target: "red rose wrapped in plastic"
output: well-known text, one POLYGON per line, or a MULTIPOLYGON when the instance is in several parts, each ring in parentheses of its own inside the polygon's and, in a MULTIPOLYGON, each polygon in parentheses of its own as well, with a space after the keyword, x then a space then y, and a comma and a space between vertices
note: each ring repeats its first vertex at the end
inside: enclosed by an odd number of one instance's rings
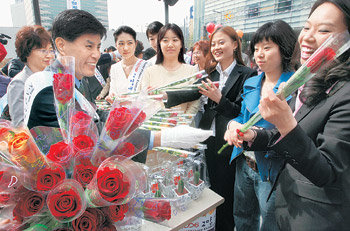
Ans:
POLYGON ((91 162, 89 158, 83 157, 79 158, 79 156, 76 161, 76 164, 74 168, 73 178, 76 180, 85 188, 86 185, 90 183, 90 182, 93 178, 97 170, 97 166, 96 168, 91 162))
POLYGON ((121 137, 123 134, 125 130, 130 124, 133 120, 133 117, 131 112, 128 108, 124 107, 117 107, 112 111, 111 111, 105 126, 107 132, 111 139, 115 140, 121 137))
POLYGON ((126 196, 127 196, 129 192, 130 184, 128 177, 125 175, 123 173, 120 169, 112 169, 109 167, 105 167, 98 170, 97 175, 97 181, 98 187, 100 194, 105 200, 110 202, 113 203, 117 203, 123 201, 126 196))
POLYGON ((67 165, 65 164, 70 160, 71 156, 70 149, 68 145, 63 141, 62 141, 55 144, 52 144, 48 153, 46 156, 50 161, 63 165, 67 165))
POLYGON ((65 180, 58 185, 48 194, 47 199, 47 205, 51 213, 54 218, 61 222, 69 222, 74 220, 80 216, 84 212, 86 207, 86 203, 84 195, 84 191, 81 185, 77 181, 73 180, 65 180))
POLYGON ((121 205, 113 205, 106 207, 105 207, 102 209, 105 214, 108 215, 111 220, 115 222, 121 221, 125 218, 125 214, 128 212, 129 208, 128 204, 123 204, 121 205))
POLYGON ((52 189, 59 183, 64 180, 66 175, 64 170, 60 165, 53 163, 50 164, 50 165, 40 170, 37 175, 36 180, 36 190, 41 191, 48 191, 52 189))
POLYGON ((88 202, 93 206, 98 207, 109 206, 113 204, 123 204, 128 202, 137 194, 146 189, 147 181, 146 172, 140 164, 120 156, 112 156, 102 162, 97 171, 94 178, 86 188, 85 193, 88 202))
POLYGON ((71 123, 74 124, 75 124, 81 121, 88 122, 90 122, 92 118, 92 117, 87 114, 86 113, 82 111, 79 111, 73 115, 71 119, 71 123))
POLYGON ((73 148, 75 152, 76 153, 83 150, 88 150, 92 149, 95 145, 95 143, 92 138, 86 135, 79 135, 73 138, 73 148))
POLYGON ((132 143, 128 142, 123 142, 125 143, 121 143, 113 153, 115 155, 121 155, 127 157, 133 156, 135 153, 135 147, 132 143))
POLYGON ((29 190, 21 186, 17 191, 15 197, 18 198, 17 204, 13 210, 13 216, 16 217, 28 217, 38 213, 42 210, 43 207, 45 202, 45 198, 44 197, 41 193, 29 190))
POLYGON ((330 47, 326 47, 326 48, 317 52, 315 56, 307 63, 307 67, 310 67, 310 72, 312 73, 316 73, 323 65, 324 64, 331 60, 333 60, 336 55, 335 51, 331 48, 330 47))
POLYGON ((74 79, 72 75, 70 74, 57 73, 53 75, 53 87, 56 98, 61 104, 65 104, 73 97, 74 87, 74 79))
POLYGON ((74 230, 89 230, 93 231, 96 230, 101 230, 101 227, 105 219, 104 220, 104 215, 102 211, 100 209, 96 208, 87 208, 85 212, 79 217, 71 222, 74 230))
POLYGON ((146 199, 143 205, 143 208, 144 218, 155 222, 162 222, 162 221, 171 219, 171 206, 169 201, 167 200, 147 199, 146 199))

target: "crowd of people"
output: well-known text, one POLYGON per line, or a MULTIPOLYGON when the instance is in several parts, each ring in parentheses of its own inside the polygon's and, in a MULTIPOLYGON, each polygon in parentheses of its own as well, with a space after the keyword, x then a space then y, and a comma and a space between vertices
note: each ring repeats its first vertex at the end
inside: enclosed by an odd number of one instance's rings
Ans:
MULTIPOLYGON (((207 146, 205 154, 211 189, 223 197, 226 201, 216 209, 216 231, 247 230, 347 230, 350 224, 350 187, 348 151, 350 147, 350 49, 341 55, 292 95, 286 98, 276 97, 276 92, 321 45, 330 36, 337 33, 350 32, 350 2, 346 0, 316 0, 299 35, 283 20, 268 22, 258 28, 249 42, 250 60, 243 60, 241 39, 233 27, 221 26, 212 33, 209 40, 196 41, 186 54, 183 32, 178 25, 172 23, 164 25, 157 21, 150 23, 146 32, 151 47, 143 52, 143 44, 136 37, 136 33, 130 26, 121 26, 114 31, 115 46, 107 47, 101 55, 101 41, 106 35, 106 28, 90 13, 80 10, 65 10, 55 18, 50 32, 39 26, 25 26, 18 31, 15 43, 17 58, 10 61, 2 70, 2 74, 8 78, 7 92, 3 97, 7 97, 7 106, 3 111, 1 117, 12 121, 15 126, 26 125, 29 129, 38 126, 59 127, 55 110, 52 84, 46 82, 44 72, 50 70, 50 63, 58 56, 75 56, 75 86, 88 102, 105 99, 112 104, 116 96, 126 93, 147 92, 203 70, 208 74, 208 78, 182 84, 203 84, 196 90, 162 91, 165 108, 176 108, 186 114, 196 114, 194 128, 188 132, 175 128, 153 133, 147 132, 149 139, 149 149, 155 146, 171 146, 182 148, 184 143, 203 141, 207 146), (260 110, 263 119, 245 133, 239 132, 243 125, 260 110), (231 145, 219 155, 218 151, 226 142, 231 145), (29 85, 33 90, 29 93, 24 91, 29 85)), ((147 154, 141 158, 144 163, 147 154)), ((100 118, 106 117, 101 111, 100 118)))

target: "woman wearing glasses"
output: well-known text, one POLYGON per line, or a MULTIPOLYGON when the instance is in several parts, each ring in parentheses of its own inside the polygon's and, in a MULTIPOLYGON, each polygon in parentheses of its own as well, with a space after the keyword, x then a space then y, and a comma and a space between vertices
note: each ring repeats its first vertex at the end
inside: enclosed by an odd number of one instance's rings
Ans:
POLYGON ((55 57, 51 37, 49 33, 41 26, 36 25, 34 26, 25 26, 20 29, 16 35, 15 47, 17 55, 22 62, 25 63, 24 69, 13 78, 7 89, 7 93, 9 113, 14 126, 18 126, 24 121, 24 84, 28 77, 34 73, 42 71, 49 65, 51 60, 55 57))

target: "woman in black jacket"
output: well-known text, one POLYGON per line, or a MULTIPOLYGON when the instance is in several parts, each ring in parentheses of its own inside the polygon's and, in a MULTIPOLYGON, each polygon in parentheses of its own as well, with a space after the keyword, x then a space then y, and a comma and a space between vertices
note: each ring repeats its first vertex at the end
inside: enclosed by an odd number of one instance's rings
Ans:
POLYGON ((186 102, 195 100, 199 98, 203 95, 208 97, 208 101, 204 106, 204 112, 199 124, 199 128, 206 129, 213 129, 215 132, 215 137, 211 137, 205 141, 208 147, 205 153, 211 187, 211 189, 220 195, 225 198, 225 203, 217 208, 216 230, 233 230, 234 226, 233 213, 233 196, 235 169, 235 164, 229 164, 230 156, 232 152, 232 148, 228 148, 220 155, 216 154, 220 148, 225 142, 223 138, 228 121, 239 114, 241 105, 240 95, 244 81, 250 77, 256 75, 257 72, 245 66, 241 55, 241 45, 240 40, 235 30, 232 27, 226 26, 218 29, 212 34, 210 41, 210 52, 207 57, 206 73, 209 73, 209 81, 205 83, 206 89, 202 88, 194 91, 172 91, 167 92, 167 106, 170 107, 186 102), (218 88, 211 82, 219 80, 219 86, 218 88))

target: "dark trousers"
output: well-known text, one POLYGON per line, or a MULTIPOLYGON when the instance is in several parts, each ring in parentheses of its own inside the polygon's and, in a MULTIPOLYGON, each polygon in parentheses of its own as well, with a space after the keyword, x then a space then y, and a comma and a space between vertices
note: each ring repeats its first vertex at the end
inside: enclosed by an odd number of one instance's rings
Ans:
POLYGON ((208 170, 211 187, 210 188, 225 199, 224 203, 217 208, 216 213, 216 231, 233 231, 235 226, 233 214, 234 183, 235 179, 235 162, 229 164, 230 157, 232 152, 232 147, 227 148, 224 152, 219 155, 217 152, 220 147, 218 147, 214 137, 210 137, 205 143, 206 143, 208 147, 205 153, 207 166, 208 170))

